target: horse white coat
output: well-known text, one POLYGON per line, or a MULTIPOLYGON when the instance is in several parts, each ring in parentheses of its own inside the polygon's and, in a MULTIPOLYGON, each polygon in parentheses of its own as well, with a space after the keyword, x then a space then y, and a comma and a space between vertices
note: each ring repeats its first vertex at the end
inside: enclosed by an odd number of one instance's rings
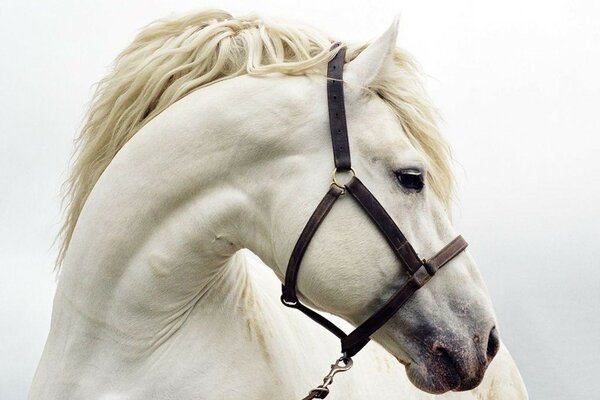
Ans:
MULTIPOLYGON (((328 186, 332 163, 327 120, 324 77, 271 75, 263 77, 243 76, 225 80, 189 94, 149 122, 118 152, 95 186, 81 213, 62 269, 54 303, 51 330, 30 393, 30 399, 299 399, 318 383, 338 354, 339 343, 333 336, 301 314, 284 308, 279 301, 279 288, 289 254, 303 225, 328 186)), ((325 223, 308 252, 298 285, 310 304, 355 322, 370 312, 356 305, 365 304, 397 275, 390 262, 372 263, 377 259, 390 260, 385 243, 351 201, 335 207, 329 218, 339 222, 325 223), (373 267, 369 278, 326 265, 338 256, 360 272, 373 267), (323 291, 322 281, 332 290, 323 291)), ((422 159, 381 100, 362 93, 388 61, 396 34, 394 26, 347 66, 347 114, 354 160, 359 174, 383 200, 392 196, 392 184, 377 180, 387 162, 424 167, 422 159)), ((416 388, 408 379, 402 362, 410 358, 411 347, 385 333, 374 337, 387 348, 371 342, 356 358, 352 371, 336 376, 330 399, 427 399, 436 397, 416 388)), ((478 388, 465 392, 449 392, 440 397, 450 399, 527 399, 521 377, 503 345, 478 388)), ((417 212, 393 215, 419 250, 430 255, 454 235, 435 198, 419 206, 417 212)), ((430 288, 423 288, 413 307, 426 304, 429 295, 460 289, 481 299, 482 308, 490 309, 485 288, 469 255, 465 253, 434 278, 430 288)))

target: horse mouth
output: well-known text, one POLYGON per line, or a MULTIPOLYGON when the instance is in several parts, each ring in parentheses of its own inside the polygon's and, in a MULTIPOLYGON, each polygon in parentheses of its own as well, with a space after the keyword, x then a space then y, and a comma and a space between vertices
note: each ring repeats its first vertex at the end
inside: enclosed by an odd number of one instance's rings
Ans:
POLYGON ((442 394, 451 391, 463 391, 472 390, 480 384, 483 378, 483 373, 477 375, 472 377, 462 377, 457 370, 452 364, 445 361, 443 362, 431 363, 427 365, 404 361, 396 357, 398 361, 405 366, 407 375, 412 384, 419 389, 428 393, 435 394, 442 394))
POLYGON ((441 394, 458 389, 461 384, 460 378, 456 372, 446 370, 435 373, 424 371, 422 367, 411 363, 406 369, 407 375, 412 384, 416 386, 419 389, 432 394, 441 394))

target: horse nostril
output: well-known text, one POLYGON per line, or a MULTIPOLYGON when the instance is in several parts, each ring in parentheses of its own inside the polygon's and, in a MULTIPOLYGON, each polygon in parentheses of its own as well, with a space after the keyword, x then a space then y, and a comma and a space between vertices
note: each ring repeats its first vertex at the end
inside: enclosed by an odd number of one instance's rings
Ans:
POLYGON ((455 360, 452 356, 450 352, 445 346, 441 345, 438 344, 433 347, 433 354, 446 363, 456 368, 455 360))
POLYGON ((433 353, 438 356, 449 359, 451 359, 447 349, 444 346, 440 345, 435 345, 433 348, 433 353))
POLYGON ((498 334, 496 327, 493 327, 490 332, 489 337, 487 349, 487 354, 488 362, 491 362, 494 357, 498 353, 500 345, 500 342, 498 334))

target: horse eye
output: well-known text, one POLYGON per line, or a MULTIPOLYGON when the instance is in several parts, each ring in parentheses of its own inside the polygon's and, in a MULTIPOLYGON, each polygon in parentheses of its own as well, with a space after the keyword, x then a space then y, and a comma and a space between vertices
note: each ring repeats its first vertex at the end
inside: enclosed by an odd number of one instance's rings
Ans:
POLYGON ((414 190, 418 192, 422 190, 424 186, 424 179, 423 174, 420 170, 416 169, 405 169, 397 172, 396 175, 399 182, 404 188, 414 190))

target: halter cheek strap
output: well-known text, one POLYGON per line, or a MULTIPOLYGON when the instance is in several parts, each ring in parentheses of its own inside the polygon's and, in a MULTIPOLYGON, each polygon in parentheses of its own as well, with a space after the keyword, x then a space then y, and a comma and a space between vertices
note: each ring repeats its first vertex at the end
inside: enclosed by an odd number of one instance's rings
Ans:
POLYGON ((330 129, 334 159, 334 163, 337 170, 346 171, 351 169, 351 161, 345 109, 343 82, 343 69, 346 51, 345 47, 341 47, 333 59, 329 62, 327 70, 328 74, 327 85, 327 91, 330 129))
MULTIPOLYGON (((399 228, 384 208, 362 182, 355 175, 343 187, 336 183, 334 175, 334 181, 330 188, 314 211, 300 235, 290 257, 282 290, 281 302, 285 305, 299 310, 341 339, 341 349, 344 360, 348 360, 364 347, 370 341, 370 336, 380 328, 409 300, 412 295, 432 278, 436 272, 464 250, 469 244, 459 235, 428 260, 422 260, 399 228), (407 270, 408 278, 396 292, 374 314, 364 321, 351 333, 347 334, 333 323, 320 314, 304 305, 299 301, 296 288, 299 269, 306 250, 315 233, 337 200, 347 192, 351 196, 370 218, 385 238, 402 266, 407 270)), ((328 64, 328 79, 327 88, 330 126, 334 159, 336 171, 351 171, 351 161, 345 112, 343 86, 343 71, 345 48, 341 46, 336 55, 328 64)))

